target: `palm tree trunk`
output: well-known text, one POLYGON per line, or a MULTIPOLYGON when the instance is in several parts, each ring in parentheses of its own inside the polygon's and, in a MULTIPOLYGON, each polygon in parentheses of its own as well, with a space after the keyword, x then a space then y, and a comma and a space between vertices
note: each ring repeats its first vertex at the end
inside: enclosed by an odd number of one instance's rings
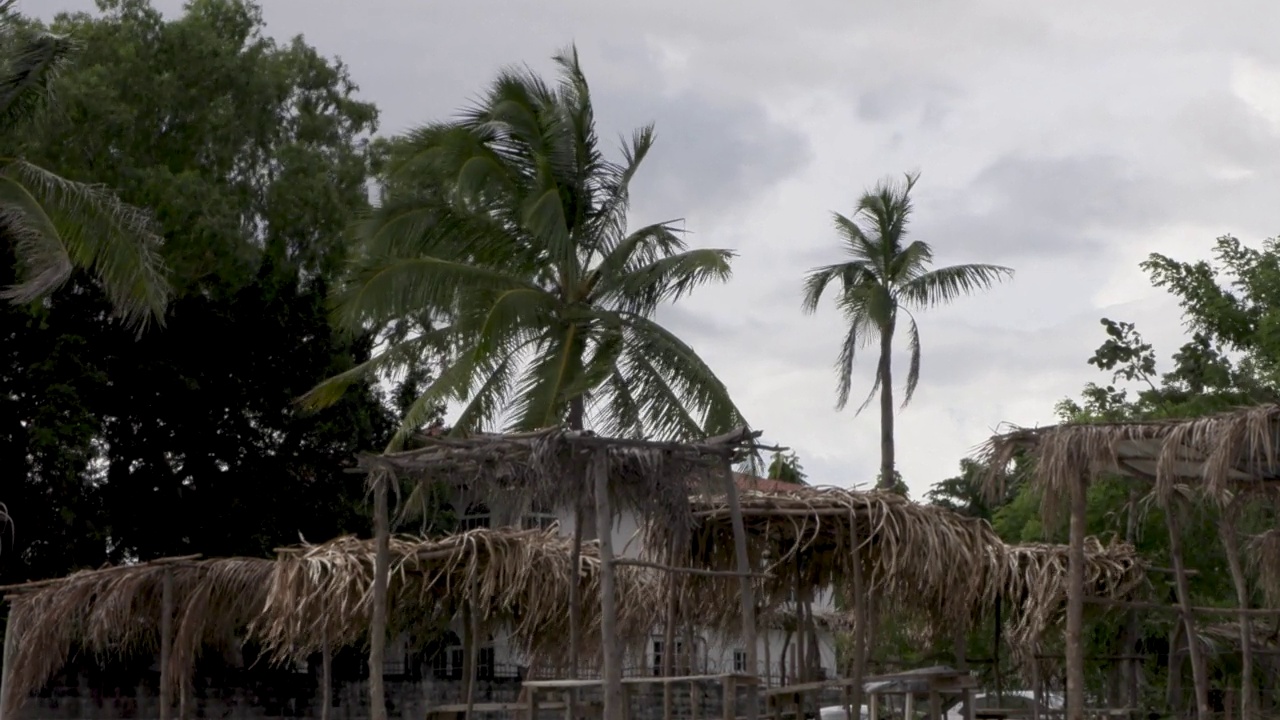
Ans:
POLYGON ((370 720, 387 720, 383 678, 383 668, 385 656, 387 624, 387 589, 389 577, 389 545, 388 486, 390 475, 380 470, 374 480, 374 519, 375 553, 372 608, 370 632, 369 672, 370 720))
POLYGON ((880 352, 878 375, 880 383, 881 437, 881 463, 879 488, 886 489, 895 487, 895 462, 894 401, 892 379, 892 345, 894 326, 892 322, 882 330, 880 337, 880 352))
POLYGON ((1238 620, 1242 652, 1242 661, 1241 716, 1242 720, 1252 720, 1256 712, 1254 702, 1253 655, 1250 620, 1248 611, 1249 605, 1249 596, 1246 578, 1241 564, 1239 544, 1236 529, 1239 507, 1238 496, 1225 508, 1219 529, 1227 555, 1229 567, 1235 588, 1240 612, 1238 620))
POLYGON ((613 514, 610 505, 609 485, 610 461, 607 448, 595 451, 592 460, 592 473, 594 481, 596 520, 600 558, 601 626, 603 720, 621 720, 623 716, 622 675, 620 647, 617 634, 616 617, 615 570, 611 535, 613 514))

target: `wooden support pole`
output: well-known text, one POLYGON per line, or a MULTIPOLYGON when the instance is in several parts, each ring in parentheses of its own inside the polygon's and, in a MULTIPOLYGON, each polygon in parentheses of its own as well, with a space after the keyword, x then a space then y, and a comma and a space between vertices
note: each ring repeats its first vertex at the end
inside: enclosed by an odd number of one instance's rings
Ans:
POLYGON ((374 484, 374 521, 375 553, 370 632, 369 671, 370 720, 387 720, 383 673, 386 649, 387 631, 389 567, 389 544, 388 485, 392 478, 389 471, 381 471, 372 476, 374 484))
MULTIPOLYGON (((1219 532, 1224 545, 1240 612, 1237 618, 1239 628, 1241 647, 1241 712, 1240 716, 1242 720, 1253 720, 1255 710, 1252 634, 1249 612, 1249 591, 1246 577, 1242 565, 1237 530, 1237 520, 1239 509, 1239 496, 1235 497, 1223 511, 1222 521, 1219 525, 1219 532)), ((1230 712, 1231 704, 1227 704, 1230 712)))
MULTIPOLYGON (((758 676, 756 612, 754 590, 750 576, 751 570, 747 537, 736 484, 731 462, 727 457, 722 465, 723 480, 733 528, 737 570, 740 574, 739 583, 742 617, 743 641, 745 645, 747 671, 753 676, 758 676)), ((745 720, 757 720, 759 707, 759 682, 750 682, 747 687, 745 720)))
POLYGON ((613 516, 610 500, 610 461, 608 447, 594 450, 591 461, 594 484, 596 515, 600 562, 601 620, 601 646, 603 657, 602 678, 603 720, 622 720, 621 710, 622 696, 622 675, 620 647, 617 632, 617 613, 612 538, 612 524, 613 516))
POLYGON ((321 657, 321 707, 320 720, 330 720, 332 704, 332 652, 327 637, 327 630, 325 630, 321 657))
MULTIPOLYGON (((852 690, 851 699, 856 714, 850 716, 850 720, 860 717, 863 700, 863 685, 869 651, 868 644, 868 598, 863 571, 861 544, 861 534, 856 514, 850 512, 849 523, 854 556, 851 568, 853 588, 854 618, 852 690)), ((872 695, 872 702, 874 706, 876 696, 872 695)))
POLYGON ((1066 625, 1066 720, 1084 720, 1084 671, 1083 612, 1086 516, 1087 508, 1087 477, 1079 477, 1070 482, 1070 523, 1068 563, 1068 601, 1066 625))
POLYGON ((162 576, 162 588, 161 615, 159 624, 160 640, 160 668, 159 713, 160 720, 169 720, 171 716, 172 704, 171 690, 172 686, 171 663, 173 636, 172 630, 174 598, 173 578, 172 571, 166 567, 162 576))
POLYGON ((0 667, 0 720, 9 720, 16 715, 20 704, 17 699, 11 699, 12 686, 11 681, 20 629, 18 605, 18 601, 10 600, 5 626, 4 637, 2 667, 0 667))
POLYGON ((997 595, 995 603, 994 637, 993 650, 993 667, 997 699, 997 703, 1002 707, 1004 702, 1003 683, 1003 676, 1001 664, 1002 627, 1003 623, 1002 615, 1003 595, 997 595))
POLYGON ((1194 618, 1190 609, 1190 591, 1183 560, 1180 523, 1178 517, 1178 510, 1174 502, 1166 502, 1164 507, 1170 539, 1170 554, 1175 572, 1175 586, 1188 641, 1187 645, 1189 658, 1192 665, 1193 680, 1196 702, 1196 712, 1198 720, 1210 720, 1211 710, 1209 706, 1207 670, 1202 660, 1200 644, 1197 640, 1194 618))
MULTIPOLYGON (((665 577, 667 597, 666 620, 664 630, 660 671, 665 678, 673 677, 673 671, 678 609, 677 580, 675 574, 667 573, 665 577)), ((663 685, 663 720, 673 720, 674 690, 672 683, 666 681, 663 685)), ((674 539, 667 547, 668 564, 674 565, 677 557, 674 539)))
POLYGON ((473 720, 475 689, 477 673, 477 653, 478 637, 476 631, 474 600, 464 607, 463 619, 464 671, 463 669, 465 700, 466 706, 464 720, 473 720))

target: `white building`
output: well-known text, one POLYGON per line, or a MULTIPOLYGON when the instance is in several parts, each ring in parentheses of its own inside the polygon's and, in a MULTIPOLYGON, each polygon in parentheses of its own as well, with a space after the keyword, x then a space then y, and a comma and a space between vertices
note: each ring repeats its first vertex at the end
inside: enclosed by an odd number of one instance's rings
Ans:
MULTIPOLYGON (((458 494, 452 503, 461 531, 481 527, 502 527, 545 528, 557 523, 561 534, 572 536, 575 527, 572 508, 522 508, 493 498, 483 503, 458 494)), ((712 674, 722 672, 747 672, 745 649, 740 642, 708 628, 694 637, 694 667, 689 669, 683 639, 677 640, 675 666, 681 674, 712 674)), ((798 643, 793 633, 779 627, 768 627, 762 622, 757 631, 757 673, 774 684, 794 681, 798 660, 798 643)), ((523 677, 528 662, 517 648, 510 647, 505 636, 499 634, 480 647, 477 666, 479 680, 523 677)), ((638 517, 625 511, 615 522, 612 537, 615 553, 622 557, 639 558, 644 550, 638 517)), ((422 672, 440 680, 461 678, 464 654, 458 638, 463 633, 456 627, 451 641, 422 672)), ((643 658, 630 658, 624 672, 629 675, 662 674, 663 628, 657 627, 643 658)), ((823 623, 819 623, 817 634, 820 669, 828 678, 836 675, 835 634, 823 623)), ((412 654, 405 639, 400 638, 388 646, 386 672, 390 676, 411 673, 412 654)), ((739 489, 746 491, 771 492, 786 489, 785 483, 738 474, 739 489)), ((834 610, 831 593, 824 590, 813 602, 813 613, 818 618, 831 615, 834 610)), ((584 531, 584 540, 594 540, 596 533, 593 521, 584 531)), ((784 608, 780 614, 785 617, 788 609, 784 608)))

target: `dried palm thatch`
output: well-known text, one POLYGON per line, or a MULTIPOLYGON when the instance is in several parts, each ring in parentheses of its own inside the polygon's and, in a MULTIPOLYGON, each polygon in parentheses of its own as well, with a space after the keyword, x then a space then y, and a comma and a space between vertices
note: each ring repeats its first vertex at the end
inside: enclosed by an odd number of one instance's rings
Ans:
POLYGON ((1248 556, 1250 565, 1268 603, 1272 607, 1280 607, 1280 530, 1273 529, 1262 532, 1250 539, 1248 556))
POLYGON ((1280 477, 1280 405, 1268 404, 1198 418, 1125 423, 1072 423, 1033 429, 1016 429, 994 437, 979 451, 983 461, 995 474, 991 479, 994 486, 1019 450, 1029 452, 1037 463, 1036 479, 1044 490, 1045 515, 1055 517, 1060 503, 1068 497, 1071 485, 1101 474, 1120 475, 1154 483, 1156 491, 1166 497, 1180 485, 1190 485, 1219 500, 1226 497, 1230 489, 1256 489, 1280 477))
MULTIPOLYGON (((574 577, 571 562, 571 540, 558 535, 555 530, 501 529, 478 529, 437 540, 402 536, 390 540, 389 626, 411 634, 428 635, 470 607, 484 630, 506 627, 514 644, 541 658, 557 658, 567 652, 569 587, 574 577)), ((261 618, 252 628, 278 660, 301 659, 321 650, 325 642, 333 646, 360 644, 368 635, 373 582, 374 542, 346 536, 323 544, 281 549, 261 618)), ((619 596, 627 599, 618 622, 625 640, 643 642, 656 620, 653 609, 661 607, 659 583, 650 569, 623 566, 616 569, 619 596)), ((583 597, 597 596, 600 564, 596 543, 584 543, 578 579, 583 597)), ((600 617, 597 604, 583 603, 583 656, 598 654, 600 617)))
MULTIPOLYGON (((740 501, 751 549, 752 563, 764 577, 757 579, 757 597, 767 613, 789 602, 797 589, 831 588, 846 597, 852 596, 853 563, 860 561, 867 595, 889 598, 894 608, 921 615, 940 631, 968 623, 991 611, 999 597, 1009 610, 1010 640, 1025 649, 1034 651, 1044 630, 1059 622, 1065 610, 1067 587, 1067 547, 1047 544, 1009 545, 1002 541, 985 521, 965 517, 941 507, 917 504, 894 492, 799 487, 787 492, 745 493, 740 501)), ((1145 565, 1130 545, 1116 542, 1107 546, 1092 538, 1086 545, 1086 582, 1094 595, 1111 598, 1127 597, 1145 585, 1145 565)), ((697 520, 684 561, 696 567, 723 569, 734 567, 733 538, 728 509, 722 497, 706 496, 696 499, 693 514, 697 520)), ((692 596, 700 599, 694 611, 701 621, 732 633, 736 627, 738 607, 734 606, 731 582, 721 577, 692 577, 692 596)), ((649 547, 661 547, 668 535, 664 527, 649 525, 649 547)))
MULTIPOLYGON (((988 582, 995 587, 1014 610, 1008 624, 1008 637, 1015 656, 1025 663, 1031 662, 1047 629, 1064 625, 1069 583, 1069 547, 1065 545, 1034 543, 1003 546, 999 563, 991 569, 988 582)), ((1131 598, 1147 587, 1145 564, 1131 544, 1115 541, 1105 544, 1092 536, 1085 539, 1085 596, 1115 600, 1131 598)))
POLYGON ((65 578, 4 588, 11 604, 9 631, 16 631, 12 673, 3 702, 5 716, 17 710, 28 695, 40 688, 63 666, 74 651, 82 650, 110 657, 155 650, 159 647, 159 629, 162 612, 162 589, 166 573, 172 575, 173 641, 167 675, 173 691, 189 681, 201 648, 220 644, 248 626, 263 608, 274 562, 247 558, 213 559, 177 558, 75 573, 65 578))
POLYGON ((415 436, 416 448, 402 452, 361 456, 358 469, 371 475, 377 470, 390 471, 396 476, 450 484, 479 497, 507 497, 553 506, 570 499, 590 507, 594 501, 594 483, 585 471, 590 452, 607 448, 612 508, 640 508, 648 516, 674 525, 687 526, 690 522, 688 498, 716 481, 726 462, 737 461, 753 450, 759 432, 743 428, 695 443, 676 443, 600 437, 590 432, 552 428, 527 433, 415 436))

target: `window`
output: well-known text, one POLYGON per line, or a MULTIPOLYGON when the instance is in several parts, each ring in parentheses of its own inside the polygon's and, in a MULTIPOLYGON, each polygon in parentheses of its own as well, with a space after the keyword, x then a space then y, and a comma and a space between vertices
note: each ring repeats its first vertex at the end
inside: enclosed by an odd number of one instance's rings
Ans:
POLYGON ((533 529, 546 530, 550 528, 558 522, 558 518, 552 510, 541 503, 533 502, 526 513, 521 520, 521 524, 524 529, 533 529))
POLYGON ((736 649, 733 652, 733 671, 737 673, 747 674, 747 654, 744 650, 736 649))
POLYGON ((482 503, 476 503, 469 506, 459 519, 459 531, 464 532, 479 528, 490 528, 490 511, 488 507, 482 503))
MULTIPOLYGON (((459 643, 438 652, 432 662, 432 674, 435 679, 442 680, 464 680, 464 672, 466 665, 466 654, 464 649, 459 643)), ((477 652, 476 677, 481 680, 493 680, 495 676, 495 649, 491 644, 479 648, 477 652)))
MULTIPOLYGON (((689 675, 694 674, 694 669, 690 664, 690 659, 686 651, 686 646, 683 640, 677 640, 674 644, 674 654, 672 658, 672 672, 676 675, 689 675)), ((653 641, 652 663, 652 675, 657 676, 663 675, 664 645, 664 640, 658 639, 653 641)), ((703 645, 700 638, 695 638, 693 647, 694 651, 694 666, 699 664, 698 660, 703 651, 703 645)))

